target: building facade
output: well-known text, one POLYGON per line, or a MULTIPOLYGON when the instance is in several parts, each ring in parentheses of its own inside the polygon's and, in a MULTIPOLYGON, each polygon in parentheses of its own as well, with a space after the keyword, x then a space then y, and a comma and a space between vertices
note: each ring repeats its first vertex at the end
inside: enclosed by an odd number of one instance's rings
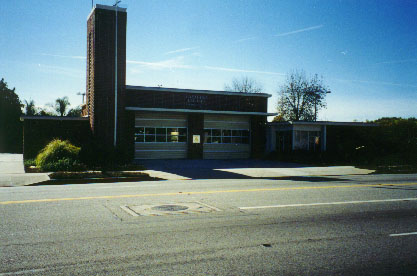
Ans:
POLYGON ((265 151, 267 115, 275 115, 267 113, 267 100, 272 95, 260 93, 239 93, 233 92, 154 87, 132 86, 126 85, 126 28, 127 16, 126 9, 111 6, 95 5, 87 20, 87 57, 86 112, 89 118, 92 133, 97 142, 107 147, 123 148, 128 150, 133 158, 138 159, 202 158, 211 159, 261 157, 265 151))
POLYGON ((275 122, 267 123, 267 133, 266 135, 267 139, 265 148, 267 153, 275 152, 278 153, 289 153, 294 151, 315 152, 322 152, 327 150, 327 141, 328 136, 327 131, 328 127, 332 128, 361 127, 376 127, 377 124, 357 122, 341 122, 319 121, 287 121, 283 122, 275 122))

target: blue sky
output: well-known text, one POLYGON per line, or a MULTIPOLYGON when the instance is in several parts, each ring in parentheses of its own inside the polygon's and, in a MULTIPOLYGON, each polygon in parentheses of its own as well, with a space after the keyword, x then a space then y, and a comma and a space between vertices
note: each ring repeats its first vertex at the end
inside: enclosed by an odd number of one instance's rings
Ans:
MULTIPOLYGON (((128 12, 127 35, 127 85, 160 86, 166 87, 220 90, 235 77, 248 76, 262 84, 265 92, 274 95, 269 100, 269 112, 275 112, 278 88, 284 83, 286 74, 298 70, 321 75, 332 92, 327 98, 328 108, 319 114, 319 119, 336 121, 371 120, 386 116, 417 117, 417 2, 413 0, 365 1, 285 1, 169 0, 122 0, 122 7, 126 7, 128 12)), ((15 87, 20 99, 33 99, 39 107, 59 97, 68 96, 72 105, 81 104, 81 98, 76 92, 85 92, 86 19, 91 10, 91 0, 54 1, 32 0, 2 1, 0 8, 0 78, 5 78, 10 87, 15 87)), ((114 1, 96 0, 93 3, 112 5, 114 1)))

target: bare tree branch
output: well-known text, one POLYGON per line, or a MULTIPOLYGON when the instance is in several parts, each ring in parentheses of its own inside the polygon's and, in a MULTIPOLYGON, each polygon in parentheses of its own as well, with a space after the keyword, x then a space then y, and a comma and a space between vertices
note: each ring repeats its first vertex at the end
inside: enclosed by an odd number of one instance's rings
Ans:
POLYGON ((239 78, 234 78, 232 81, 231 85, 226 84, 223 88, 227 91, 235 92, 252 93, 262 93, 263 91, 262 85, 260 84, 256 81, 255 80, 248 77, 243 77, 239 78))

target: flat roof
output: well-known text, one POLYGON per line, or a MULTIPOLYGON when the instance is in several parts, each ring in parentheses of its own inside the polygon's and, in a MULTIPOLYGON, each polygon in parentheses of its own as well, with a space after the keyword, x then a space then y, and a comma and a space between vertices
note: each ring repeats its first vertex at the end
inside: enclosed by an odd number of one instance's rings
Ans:
POLYGON ((87 18, 87 19, 90 18, 90 17, 96 8, 99 9, 103 9, 107 10, 116 11, 116 8, 118 12, 126 12, 126 8, 124 8, 112 6, 97 4, 95 4, 93 8, 89 14, 87 18))
POLYGON ((155 91, 167 92, 176 93, 190 93, 209 94, 226 95, 243 96, 247 96, 264 97, 268 98, 272 96, 271 94, 261 93, 246 93, 240 92, 222 91, 206 90, 186 89, 176 88, 154 87, 136 86, 126 85, 126 90, 155 91))
POLYGON ((375 123, 357 122, 344 122, 324 121, 287 121, 283 122, 270 122, 267 124, 272 125, 321 125, 332 126, 330 125, 339 126, 377 126, 379 125, 375 123))

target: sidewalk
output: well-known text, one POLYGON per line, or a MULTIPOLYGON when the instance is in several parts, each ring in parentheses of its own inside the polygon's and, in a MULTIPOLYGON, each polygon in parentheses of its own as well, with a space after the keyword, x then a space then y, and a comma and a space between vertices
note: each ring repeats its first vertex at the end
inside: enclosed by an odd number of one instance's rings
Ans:
MULTIPOLYGON (((143 165, 148 169, 143 172, 150 174, 149 176, 167 180, 215 179, 254 179, 258 178, 267 179, 279 179, 285 177, 310 176, 332 176, 349 175, 368 174, 374 172, 370 170, 360 169, 350 166, 320 167, 309 167, 304 165, 264 160, 245 159, 239 160, 139 160, 136 162, 143 165)), ((50 180, 48 173, 24 173, 23 154, 0 154, 0 187, 8 187, 28 185, 50 180)))
POLYGON ((50 179, 47 173, 25 173, 24 169, 23 158, 23 154, 16 154, 0 153, 0 187, 6 187, 21 186, 40 182, 45 181, 50 179))
POLYGON ((372 170, 361 169, 350 166, 309 167, 305 165, 265 160, 245 159, 240 160, 137 160, 136 162, 145 166, 149 170, 145 171, 151 176, 167 180, 211 179, 249 179, 253 178, 276 179, 294 176, 329 176, 352 175, 360 175, 369 174, 373 172, 372 170))

